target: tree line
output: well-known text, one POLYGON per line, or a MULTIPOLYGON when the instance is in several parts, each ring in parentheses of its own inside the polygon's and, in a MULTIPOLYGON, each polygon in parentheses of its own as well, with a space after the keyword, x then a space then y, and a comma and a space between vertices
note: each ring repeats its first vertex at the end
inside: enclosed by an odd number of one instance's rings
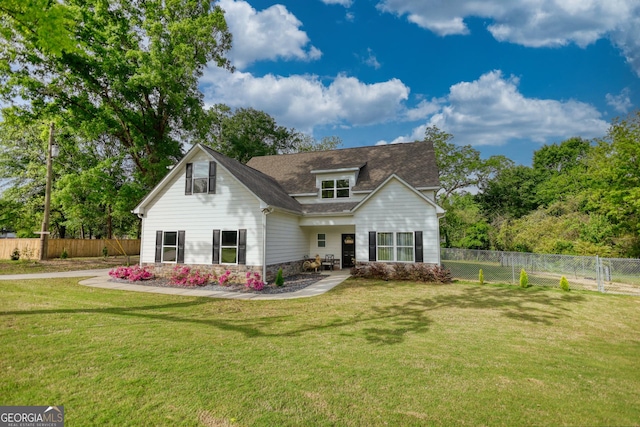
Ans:
POLYGON ((531 166, 517 165, 502 156, 496 156, 483 160, 478 152, 470 146, 456 146, 451 142, 452 136, 433 128, 427 130, 426 139, 434 141, 443 190, 438 195, 438 201, 447 211, 441 222, 441 234, 445 247, 616 257, 640 257, 640 111, 626 117, 613 120, 605 137, 593 140, 574 137, 558 143, 545 145, 534 152, 531 166))

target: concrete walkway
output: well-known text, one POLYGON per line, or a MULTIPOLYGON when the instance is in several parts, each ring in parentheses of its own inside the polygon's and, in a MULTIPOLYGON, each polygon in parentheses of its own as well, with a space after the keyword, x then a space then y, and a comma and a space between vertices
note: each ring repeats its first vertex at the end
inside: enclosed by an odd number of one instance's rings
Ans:
POLYGON ((60 278, 96 276, 91 278, 80 281, 79 284, 92 287, 119 290, 187 296, 251 300, 275 300, 311 297, 323 294, 341 283, 350 277, 348 270, 340 271, 322 272, 330 276, 301 290, 293 292, 276 294, 267 294, 219 291, 165 287, 158 287, 111 281, 108 275, 110 269, 88 270, 64 272, 9 275, 0 275, 0 280, 14 280, 60 278))

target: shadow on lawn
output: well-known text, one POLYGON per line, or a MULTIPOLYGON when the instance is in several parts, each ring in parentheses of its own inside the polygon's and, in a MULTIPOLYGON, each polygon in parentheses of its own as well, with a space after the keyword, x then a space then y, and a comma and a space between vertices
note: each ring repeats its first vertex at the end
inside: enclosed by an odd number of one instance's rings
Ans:
MULTIPOLYGON (((402 304, 378 305, 369 308, 350 317, 318 322, 317 324, 297 324, 291 314, 258 318, 222 319, 197 317, 191 312, 167 312, 162 310, 183 309, 213 303, 210 298, 200 298, 188 301, 175 303, 129 307, 91 308, 39 310, 7 311, 0 312, 0 316, 22 315, 79 314, 104 314, 137 317, 162 321, 196 324, 213 327, 221 330, 242 333, 246 338, 269 337, 294 337, 310 332, 363 325, 363 328, 355 332, 355 336, 362 334, 370 344, 390 345, 402 343, 409 333, 418 334, 427 332, 433 322, 429 316, 430 312, 451 308, 477 310, 490 309, 500 311, 504 316, 520 321, 546 325, 551 325, 553 320, 566 316, 570 309, 566 306, 585 300, 584 296, 573 294, 554 295, 543 289, 531 289, 524 291, 518 289, 465 286, 457 293, 424 298, 414 298, 402 304), (292 324, 292 329, 282 330, 292 324), (376 325, 368 327, 372 323, 376 325)), ((345 332, 344 335, 354 336, 354 332, 345 332)), ((196 316, 204 316, 199 311, 196 316)))

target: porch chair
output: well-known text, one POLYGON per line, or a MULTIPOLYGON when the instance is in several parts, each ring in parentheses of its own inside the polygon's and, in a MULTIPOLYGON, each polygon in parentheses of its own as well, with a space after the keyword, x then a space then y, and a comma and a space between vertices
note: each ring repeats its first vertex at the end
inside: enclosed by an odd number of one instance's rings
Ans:
POLYGON ((323 269, 325 269, 325 267, 328 267, 329 270, 333 270, 334 262, 334 255, 332 254, 326 254, 324 259, 321 264, 323 269))

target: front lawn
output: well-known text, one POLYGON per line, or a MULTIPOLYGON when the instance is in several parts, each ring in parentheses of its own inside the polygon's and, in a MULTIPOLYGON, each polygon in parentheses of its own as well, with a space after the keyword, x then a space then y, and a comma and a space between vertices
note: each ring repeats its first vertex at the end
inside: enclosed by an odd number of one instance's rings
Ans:
POLYGON ((105 290, 80 286, 75 279, 42 280, 0 283, 0 405, 64 405, 68 425, 332 426, 419 425, 637 425, 640 417, 640 298, 571 291, 567 293, 549 289, 467 285, 432 285, 350 280, 323 296, 308 299, 273 301, 222 300, 105 290))
MULTIPOLYGON (((16 261, 8 260, 0 260, 0 275, 24 274, 54 272, 111 268, 117 266, 123 265, 127 263, 127 257, 123 256, 110 256, 104 257, 71 258, 65 259, 51 259, 42 261, 22 259, 16 261)), ((129 264, 137 264, 139 261, 139 255, 129 257, 129 264)))

